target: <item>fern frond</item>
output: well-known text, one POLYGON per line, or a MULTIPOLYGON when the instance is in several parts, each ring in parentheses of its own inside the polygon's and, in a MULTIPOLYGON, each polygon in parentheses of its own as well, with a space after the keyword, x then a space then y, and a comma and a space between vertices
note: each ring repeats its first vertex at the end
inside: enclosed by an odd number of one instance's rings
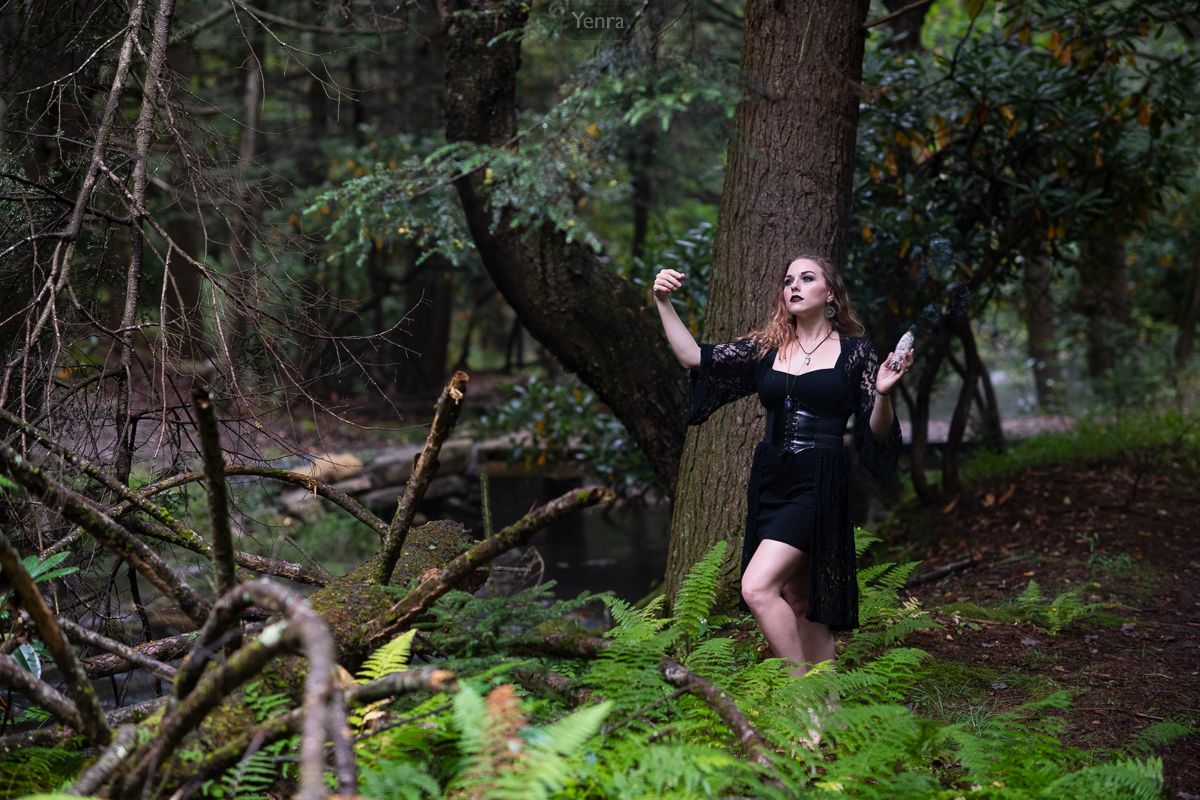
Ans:
POLYGON ((701 560, 695 564, 683 581, 673 607, 675 624, 681 627, 689 642, 696 642, 702 624, 701 620, 707 618, 716 599, 716 594, 720 580, 720 572, 728 550, 728 542, 718 541, 701 560))
POLYGON ((439 784, 426 770, 412 763, 396 762, 381 758, 376 766, 361 770, 364 796, 381 800, 421 800, 425 797, 438 797, 441 793, 439 784))
POLYGON ((1045 792, 1050 797, 1111 798, 1122 800, 1155 800, 1161 796, 1163 788, 1162 759, 1153 757, 1143 761, 1132 759, 1092 765, 1063 776, 1049 785, 1045 792))
POLYGON ((734 640, 727 638, 713 638, 704 641, 691 652, 684 664, 698 674, 715 682, 723 684, 725 679, 734 671, 735 661, 734 640))
POLYGON ((417 630, 413 629, 398 636, 372 653, 363 664, 357 676, 360 681, 372 681, 392 673, 406 670, 411 656, 412 643, 417 630))

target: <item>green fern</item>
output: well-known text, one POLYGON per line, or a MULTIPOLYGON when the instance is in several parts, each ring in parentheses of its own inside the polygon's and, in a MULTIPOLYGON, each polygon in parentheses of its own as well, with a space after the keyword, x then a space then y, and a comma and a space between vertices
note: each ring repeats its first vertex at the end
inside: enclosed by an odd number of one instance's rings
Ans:
POLYGON ((362 770, 361 775, 363 795, 378 800, 421 800, 426 797, 440 797, 441 789, 437 781, 422 767, 408 762, 395 762, 381 758, 375 766, 362 770))
POLYGON ((265 694, 262 690, 262 685, 259 680, 246 685, 244 689, 244 702, 254 713, 257 722, 264 722, 271 718, 292 708, 292 700, 285 694, 281 693, 265 694))
POLYGON ((508 686, 497 687, 485 698, 468 685, 456 695, 454 703, 454 722, 460 733, 458 746, 462 756, 454 776, 446 787, 446 794, 462 793, 497 800, 546 800, 567 785, 574 772, 570 760, 598 731, 601 723, 613 706, 608 702, 582 709, 550 725, 535 728, 526 725, 527 714, 508 686))
POLYGON ((696 563, 682 582, 673 608, 675 624, 681 628, 685 638, 686 646, 690 648, 697 640, 701 626, 705 623, 715 601, 720 583, 720 574, 728 549, 728 543, 719 540, 702 559, 696 563))
POLYGON ((280 764, 279 758, 286 752, 294 749, 299 737, 292 737, 263 747, 248 758, 244 758, 226 771, 217 779, 205 782, 201 787, 205 796, 219 800, 269 800, 269 793, 283 777, 287 777, 290 768, 289 764, 280 764))
POLYGON ((372 681, 392 673, 406 670, 411 656, 412 643, 417 631, 413 629, 398 636, 372 653, 363 664, 357 676, 359 681, 372 681))

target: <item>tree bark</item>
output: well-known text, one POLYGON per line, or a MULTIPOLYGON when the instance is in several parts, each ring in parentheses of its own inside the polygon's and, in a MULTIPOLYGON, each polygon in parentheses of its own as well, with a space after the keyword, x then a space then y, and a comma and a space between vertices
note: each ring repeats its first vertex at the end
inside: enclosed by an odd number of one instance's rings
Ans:
POLYGON ((1100 378, 1115 366, 1119 348, 1117 341, 1125 327, 1131 324, 1124 242, 1118 233, 1103 227, 1097 227, 1080 241, 1080 274, 1082 289, 1082 310, 1088 321, 1086 331, 1088 372, 1092 378, 1100 378))
POLYGON ((937 488, 930 485, 926 472, 928 449, 928 429, 930 414, 930 405, 935 380, 942 363, 949 353, 951 340, 948 326, 943 322, 936 327, 937 335, 927 348, 920 361, 915 408, 912 416, 910 462, 914 490, 921 502, 926 505, 936 502, 941 496, 937 488))
POLYGON ((1196 326, 1200 313, 1200 242, 1193 249, 1192 259, 1179 324, 1178 336, 1175 347, 1175 357, 1177 368, 1182 367, 1189 361, 1194 352, 1196 326))
POLYGON ((905 54, 922 51, 920 36, 926 14, 933 3, 929 2, 919 5, 914 5, 914 0, 884 0, 884 5, 890 13, 901 12, 890 21, 892 36, 891 46, 893 51, 899 54, 905 54))
POLYGON ((1038 405, 1043 411, 1052 412, 1059 410, 1062 405, 1062 372, 1059 362, 1057 341, 1060 336, 1054 321, 1054 309, 1050 295, 1051 279, 1047 252, 1041 251, 1026 256, 1024 264, 1025 315, 1030 357, 1033 361, 1033 367, 1038 405))
MULTIPOLYGON (((804 251, 820 253, 839 265, 845 260, 858 117, 865 20, 869 4, 863 0, 833 4, 810 2, 774 3, 752 0, 746 6, 741 66, 748 90, 737 108, 715 243, 704 339, 713 343, 738 338, 765 324, 773 292, 794 254, 804 251)), ((763 411, 753 396, 721 409, 705 425, 689 430, 681 464, 666 579, 667 598, 673 598, 690 567, 720 539, 736 543, 744 529, 746 490, 755 443, 762 438, 763 411)))
MULTIPOLYGON (((489 201, 491 193, 482 170, 458 179, 457 188, 473 239, 487 272, 526 329, 569 370, 596 391, 643 449, 662 487, 674 494, 684 430, 683 373, 670 350, 643 292, 608 269, 594 254, 548 223, 534 229, 510 227, 509 214, 502 210, 495 224, 489 201)), ((493 0, 438 0, 447 49, 446 141, 510 147, 516 132, 516 78, 520 63, 520 35, 528 19, 525 7, 493 0)))

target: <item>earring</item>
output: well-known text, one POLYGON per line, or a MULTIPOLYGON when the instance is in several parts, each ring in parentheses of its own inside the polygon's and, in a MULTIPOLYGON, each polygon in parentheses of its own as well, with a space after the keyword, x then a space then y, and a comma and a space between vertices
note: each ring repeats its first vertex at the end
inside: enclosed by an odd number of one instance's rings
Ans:
POLYGON ((836 315, 837 311, 835 305, 831 302, 825 306, 824 316, 828 319, 833 319, 836 315))

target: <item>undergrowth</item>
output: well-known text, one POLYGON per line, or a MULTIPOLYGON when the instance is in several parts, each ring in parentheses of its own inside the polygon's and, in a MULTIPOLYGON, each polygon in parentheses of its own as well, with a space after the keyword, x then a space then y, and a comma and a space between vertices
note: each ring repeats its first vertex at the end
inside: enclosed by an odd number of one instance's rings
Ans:
POLYGON ((1135 467, 1144 467, 1147 459, 1167 459, 1185 466, 1194 473, 1200 466, 1200 418, 1175 412, 1148 411, 1140 414, 1127 414, 1115 419, 1101 420, 1079 419, 1069 432, 1049 433, 1013 442, 1001 452, 978 451, 965 461, 961 471, 962 482, 967 485, 988 480, 1002 480, 1029 469, 1053 464, 1072 463, 1085 465, 1111 461, 1134 462, 1135 467))
MULTIPOLYGON (((979 700, 982 690, 953 698, 954 677, 922 651, 902 646, 908 632, 937 625, 917 603, 899 604, 896 594, 914 565, 881 564, 861 571, 862 627, 843 642, 838 672, 824 666, 799 679, 790 675, 792 665, 780 659, 761 659, 743 621, 715 618, 711 604, 725 550, 719 545, 693 569, 670 616, 659 599, 640 610, 619 599, 604 597, 616 624, 606 635, 609 647, 592 660, 537 651, 537 633, 571 631, 561 617, 583 601, 553 602, 543 588, 506 598, 480 599, 459 592, 444 598, 424 632, 432 651, 448 655, 442 665, 460 672, 460 690, 454 695, 404 697, 356 716, 363 793, 379 800, 421 800, 434 797, 507 798, 607 798, 748 796, 773 798, 833 796, 872 798, 1157 798, 1162 788, 1161 763, 1148 748, 1099 764, 1060 744, 1070 694, 1057 691, 1003 713, 979 700), (671 656, 727 693, 766 741, 770 768, 748 761, 736 736, 706 703, 667 684, 658 667, 664 656, 671 656), (529 677, 551 671, 574 680, 572 691, 552 690, 529 677), (940 701, 942 713, 928 713, 940 701)), ((1046 604, 1034 588, 1017 609, 1053 628, 1079 616, 1075 606, 1046 604)), ((393 645, 372 663, 394 669, 405 645, 393 645)))

